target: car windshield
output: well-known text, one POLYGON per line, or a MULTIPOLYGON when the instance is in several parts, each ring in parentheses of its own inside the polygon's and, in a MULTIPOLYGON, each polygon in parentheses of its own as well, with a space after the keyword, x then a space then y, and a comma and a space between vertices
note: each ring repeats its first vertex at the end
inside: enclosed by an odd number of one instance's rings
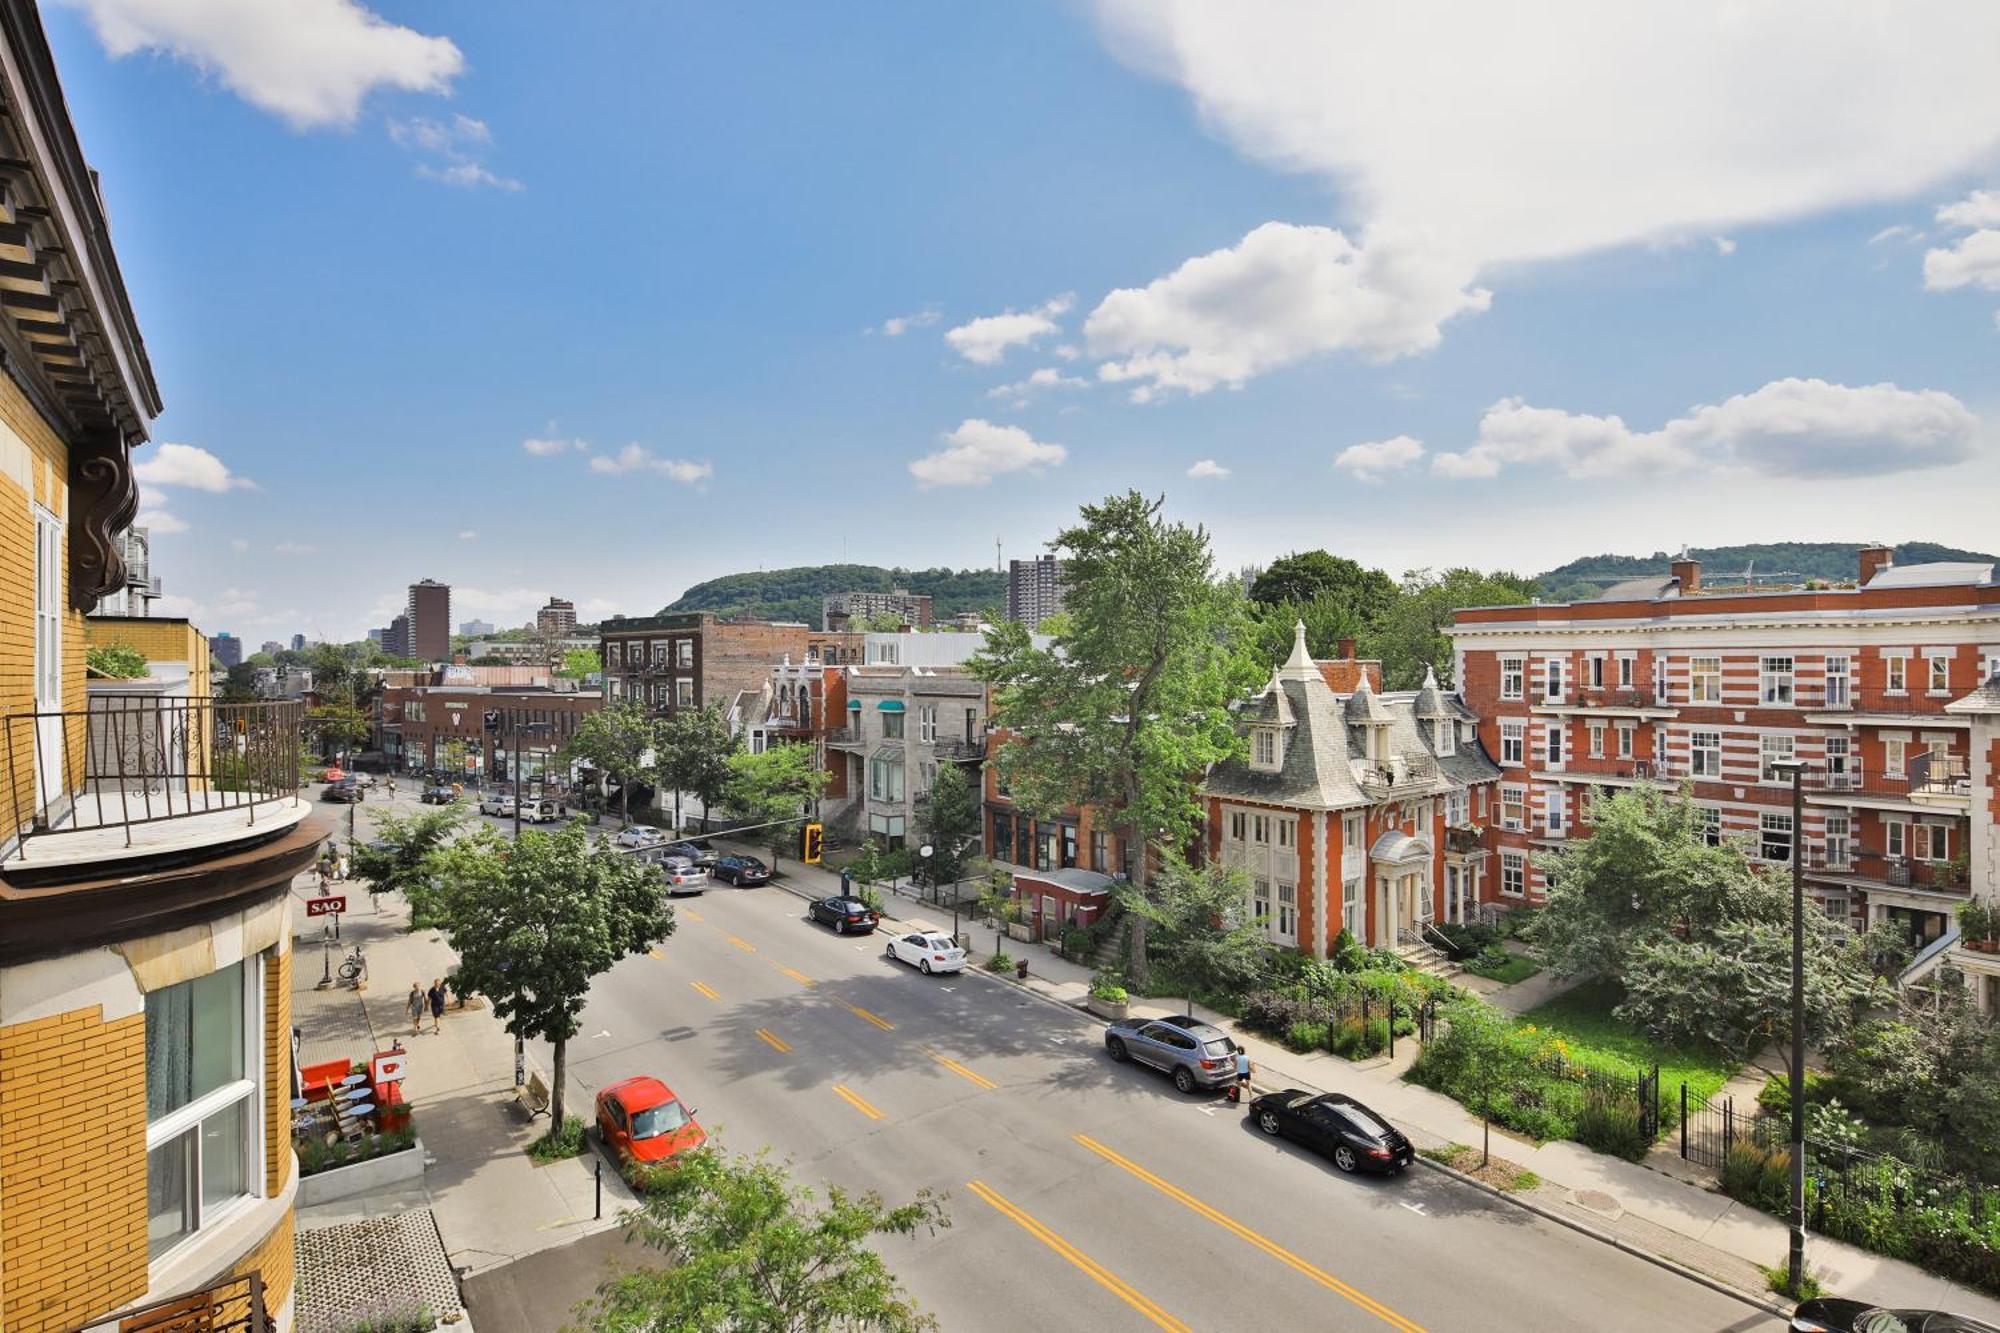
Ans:
POLYGON ((637 1139, 647 1139, 674 1131, 690 1123, 690 1117, 677 1100, 671 1100, 637 1113, 633 1117, 632 1138, 637 1139))
POLYGON ((1233 1044, 1225 1039, 1218 1041, 1209 1041, 1204 1044, 1204 1051, 1206 1055, 1217 1058, 1229 1055, 1233 1050, 1233 1044))

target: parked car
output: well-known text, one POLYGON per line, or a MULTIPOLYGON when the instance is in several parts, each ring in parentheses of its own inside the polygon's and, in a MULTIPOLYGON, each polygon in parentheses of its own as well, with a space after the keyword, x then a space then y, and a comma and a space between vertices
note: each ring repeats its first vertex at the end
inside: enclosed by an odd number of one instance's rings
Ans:
POLYGON ((1358 1171, 1397 1172, 1409 1167, 1414 1154, 1410 1141, 1369 1108, 1343 1093, 1314 1094, 1296 1088, 1260 1096, 1251 1104, 1251 1119, 1269 1136, 1290 1138, 1330 1159, 1345 1174, 1358 1171))
POLYGON ((323 800, 336 803, 356 803, 362 801, 364 797, 363 788, 351 778, 342 777, 328 782, 321 794, 323 800))
POLYGON ((660 864, 661 873, 667 884, 669 895, 700 894, 709 884, 709 874, 706 869, 694 865, 683 858, 669 858, 660 864))
POLYGON ((425 788, 420 795, 420 801, 426 804, 445 805, 454 803, 458 798, 458 792, 451 786, 439 784, 425 788))
POLYGON ((1235 1043, 1213 1027, 1201 1034, 1156 1019, 1130 1018, 1108 1024, 1104 1038, 1106 1050, 1115 1062, 1134 1061, 1168 1072, 1181 1093, 1227 1086, 1236 1080, 1235 1043))
POLYGON ((2000 1333, 1993 1324, 1940 1311, 1882 1308, 1851 1300, 1827 1297, 1809 1300, 1796 1307, 1788 1327, 1796 1333, 2000 1333))
POLYGON ((615 838, 616 843, 621 847, 632 848, 646 848, 664 844, 669 839, 665 831, 655 827, 635 824, 619 830, 615 838))
POLYGON ((716 858, 711 871, 714 878, 739 886, 767 884, 771 877, 770 869, 757 857, 742 855, 729 855, 716 858))
POLYGON ((712 867, 719 859, 712 845, 705 840, 699 839, 689 839, 671 843, 668 848, 670 852, 687 857, 696 864, 706 867, 712 867))
POLYGON ((363 788, 372 788, 377 785, 378 779, 373 773, 358 770, 350 773, 348 778, 363 788))
POLYGON ((520 817, 527 822, 538 823, 558 821, 568 818, 568 808, 562 801, 546 798, 521 801, 520 817))
POLYGON ((493 792, 481 796, 478 806, 480 813, 503 817, 512 816, 515 808, 515 799, 511 793, 493 792))
POLYGON ((837 934, 858 933, 872 933, 880 922, 880 915, 861 899, 836 895, 813 902, 809 908, 809 915, 814 920, 831 926, 837 934))
POLYGON ((657 1164, 680 1152, 699 1146, 707 1138, 691 1110, 685 1107, 666 1084, 652 1076, 634 1076, 615 1082, 597 1093, 596 1118, 601 1140, 624 1160, 641 1165, 657 1164))
POLYGON ((922 931, 890 938, 885 953, 894 960, 915 966, 925 974, 962 971, 966 964, 966 953, 948 937, 940 933, 922 931))

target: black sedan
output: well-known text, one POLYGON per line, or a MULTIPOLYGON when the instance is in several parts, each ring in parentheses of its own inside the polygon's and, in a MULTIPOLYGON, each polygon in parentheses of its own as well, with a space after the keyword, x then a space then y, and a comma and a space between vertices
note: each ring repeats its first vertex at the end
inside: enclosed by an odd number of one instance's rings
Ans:
POLYGON ((709 871, 713 878, 739 886, 764 884, 769 882, 771 875, 770 869, 757 858, 751 856, 729 855, 714 859, 709 871))
POLYGON ((1829 1297, 1809 1300, 1796 1307, 1788 1327, 1798 1333, 2000 1333, 1992 1324, 1939 1311, 1882 1308, 1856 1301, 1829 1297))
POLYGON ((362 787, 351 777, 332 780, 327 783, 321 795, 324 801, 336 803, 357 803, 363 800, 364 793, 362 787))
POLYGON ((858 933, 872 933, 880 922, 880 914, 861 899, 837 895, 812 902, 808 910, 812 920, 830 925, 837 934, 858 933))
POLYGON ((424 789, 420 795, 420 802, 427 804, 446 805, 454 803, 458 798, 458 794, 452 787, 440 784, 424 789))
POLYGON ((1340 1093, 1314 1094, 1296 1088, 1262 1095, 1252 1103, 1250 1113, 1258 1128, 1268 1135, 1288 1137, 1326 1156, 1345 1174, 1359 1171, 1398 1172, 1409 1166, 1414 1154, 1409 1140, 1363 1104, 1340 1093))

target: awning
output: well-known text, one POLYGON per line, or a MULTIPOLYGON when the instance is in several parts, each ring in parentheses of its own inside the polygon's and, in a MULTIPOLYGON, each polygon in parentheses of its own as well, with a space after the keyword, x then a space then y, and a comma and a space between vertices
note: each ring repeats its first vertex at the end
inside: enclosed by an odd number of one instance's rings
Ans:
POLYGON ((905 711, 905 706, 902 701, 893 699, 885 699, 878 702, 877 707, 880 712, 895 712, 899 713, 905 711))
POLYGON ((857 699, 850 699, 846 705, 849 710, 854 711, 859 711, 862 707, 861 702, 857 699))

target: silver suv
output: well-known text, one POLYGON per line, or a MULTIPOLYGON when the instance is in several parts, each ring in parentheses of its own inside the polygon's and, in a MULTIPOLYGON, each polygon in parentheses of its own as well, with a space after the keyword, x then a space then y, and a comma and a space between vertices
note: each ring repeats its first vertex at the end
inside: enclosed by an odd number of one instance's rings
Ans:
POLYGON ((1134 1017, 1108 1024, 1104 1038, 1106 1050, 1115 1062, 1134 1061, 1155 1067, 1170 1074, 1177 1088, 1184 1093, 1225 1087, 1236 1081, 1238 1045, 1225 1032, 1209 1024, 1179 1019, 1172 1022, 1134 1017))

